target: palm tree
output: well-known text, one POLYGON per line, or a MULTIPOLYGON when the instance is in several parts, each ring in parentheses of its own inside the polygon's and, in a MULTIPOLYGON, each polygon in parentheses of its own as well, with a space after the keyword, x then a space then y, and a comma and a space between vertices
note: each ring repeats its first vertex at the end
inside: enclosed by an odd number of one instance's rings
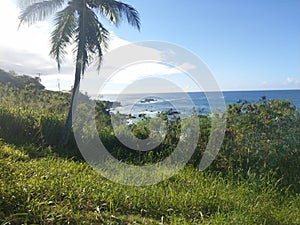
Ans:
POLYGON ((138 12, 132 6, 116 0, 22 0, 28 4, 21 12, 19 17, 20 21, 20 25, 25 23, 30 25, 35 22, 43 20, 50 15, 55 14, 55 26, 51 36, 51 49, 50 54, 56 61, 58 66, 58 70, 60 70, 64 55, 66 54, 66 47, 75 43, 76 47, 74 54, 76 54, 75 77, 72 93, 71 102, 62 139, 63 144, 67 143, 72 124, 72 110, 72 106, 78 94, 80 81, 88 65, 97 58, 99 71, 103 55, 103 50, 108 49, 109 33, 98 19, 102 16, 117 27, 124 18, 128 23, 140 31, 140 21, 138 12), (64 8, 60 11, 57 11, 61 8, 64 8))

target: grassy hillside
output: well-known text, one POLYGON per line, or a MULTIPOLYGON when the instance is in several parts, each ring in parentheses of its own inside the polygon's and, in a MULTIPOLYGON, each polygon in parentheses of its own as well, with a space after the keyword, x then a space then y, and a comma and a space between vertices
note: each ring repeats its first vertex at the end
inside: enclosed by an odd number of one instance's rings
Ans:
MULTIPOLYGON (((70 93, 53 92, 37 88, 20 88, 6 84, 0 86, 0 224, 172 224, 300 224, 300 165, 300 115, 290 103, 283 101, 260 102, 256 104, 228 105, 228 121, 226 135, 222 148, 217 158, 207 171, 201 173, 195 168, 201 157, 210 132, 210 118, 202 115, 198 123, 201 128, 197 149, 188 166, 175 176, 158 184, 147 187, 132 187, 116 184, 104 178, 82 160, 73 137, 64 148, 59 143, 70 99, 70 93)), ((168 133, 162 145, 149 153, 137 154, 121 145, 114 136, 107 110, 109 103, 97 101, 96 106, 96 117, 99 135, 113 155, 127 163, 136 164, 145 164, 159 161, 172 152, 180 127, 180 123, 168 122, 168 133)), ((139 137, 147 136, 147 126, 149 118, 130 128, 132 132, 139 137)), ((84 111, 84 106, 80 106, 83 120, 91 110, 84 111)), ((121 125, 116 132, 123 131, 121 125)), ((82 94, 81 98, 88 98, 82 94)))
POLYGON ((40 89, 44 89, 45 87, 39 82, 39 78, 33 78, 27 75, 19 75, 12 71, 11 72, 7 72, 1 69, 0 70, 0 84, 6 84, 20 88, 24 88, 26 87, 40 89))
POLYGON ((222 177, 221 174, 210 172, 201 173, 191 168, 186 168, 174 177, 159 184, 142 188, 125 186, 113 183, 104 178, 85 163, 62 159, 52 154, 50 150, 44 150, 45 157, 31 158, 26 151, 38 151, 34 149, 19 149, 9 145, 1 144, 0 151, 0 172, 1 176, 0 183, 0 220, 4 224, 135 224, 282 224, 291 225, 300 223, 300 196, 291 194, 286 190, 280 190, 277 186, 277 181, 268 175, 258 177, 250 172, 246 178, 238 177, 222 177))

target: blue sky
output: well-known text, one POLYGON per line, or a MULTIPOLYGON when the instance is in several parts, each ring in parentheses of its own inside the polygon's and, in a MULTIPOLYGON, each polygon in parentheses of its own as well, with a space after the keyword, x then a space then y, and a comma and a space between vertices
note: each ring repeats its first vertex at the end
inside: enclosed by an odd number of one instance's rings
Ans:
POLYGON ((198 0, 178 1, 166 0, 162 1, 154 0, 150 1, 127 1, 140 11, 143 26, 139 34, 125 26, 112 30, 121 37, 134 41, 149 39, 154 40, 162 40, 172 42, 193 51, 207 64, 214 73, 220 85, 225 89, 262 89, 300 88, 300 0, 294 0, 221 0, 198 0))
MULTIPOLYGON (((137 1, 130 0, 125 1, 133 6, 140 12, 142 28, 140 33, 124 23, 116 28, 106 23, 107 28, 115 35, 111 44, 117 46, 121 43, 127 43, 139 41, 152 40, 171 42, 187 49, 193 52, 209 66, 222 90, 284 89, 300 89, 300 0, 191 0, 183 1, 165 0, 137 1)), ((67 58, 61 74, 57 74, 55 62, 47 60, 49 49, 49 34, 51 27, 48 22, 40 23, 29 29, 25 27, 18 31, 16 26, 18 9, 13 5, 14 0, 1 1, 0 16, 6 14, 5 21, 0 22, 0 26, 6 28, 8 34, 0 38, 0 67, 9 70, 14 70, 18 72, 34 74, 41 71, 44 75, 43 80, 50 88, 55 90, 58 78, 66 89, 71 85, 73 77, 72 60, 71 55, 67 58), (39 54, 40 61, 28 62, 21 57, 28 59, 28 54, 32 59, 39 54), (12 41, 20 44, 7 44, 16 33, 20 37, 12 41), (14 53, 22 53, 15 57, 16 54, 7 55, 10 51, 14 53), (34 50, 26 49, 25 44, 26 39, 27 47, 34 50), (9 9, 3 10, 10 3, 9 9), (30 46, 30 41, 35 46, 30 46)))

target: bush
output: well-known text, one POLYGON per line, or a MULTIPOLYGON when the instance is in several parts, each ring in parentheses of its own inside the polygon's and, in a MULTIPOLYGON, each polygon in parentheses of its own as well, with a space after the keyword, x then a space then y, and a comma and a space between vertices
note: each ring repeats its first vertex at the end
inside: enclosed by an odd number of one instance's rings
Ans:
POLYGON ((238 172, 246 173, 249 169, 253 172, 261 174, 270 171, 276 172, 279 177, 283 177, 284 183, 294 185, 300 187, 300 133, 300 118, 299 113, 295 107, 289 102, 281 100, 272 100, 270 101, 264 101, 254 104, 236 104, 228 106, 228 114, 226 136, 224 140, 222 148, 213 166, 217 169, 222 171, 239 173, 238 172))

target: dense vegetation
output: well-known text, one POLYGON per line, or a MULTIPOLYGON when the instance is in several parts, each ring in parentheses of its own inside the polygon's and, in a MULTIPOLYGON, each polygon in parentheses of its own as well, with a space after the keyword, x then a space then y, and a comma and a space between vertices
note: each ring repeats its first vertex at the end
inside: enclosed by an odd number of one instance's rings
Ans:
MULTIPOLYGON (((83 161, 73 138, 66 146, 60 146, 60 138, 69 105, 70 94, 35 88, 19 88, 10 84, 0 85, 0 181, 0 223, 6 224, 157 224, 300 224, 300 164, 300 117, 295 107, 287 101, 268 101, 264 98, 254 104, 243 102, 228 106, 226 135, 218 157, 206 172, 200 172, 196 169, 209 138, 211 121, 209 115, 199 115, 200 132, 198 145, 194 155, 185 169, 175 176, 157 185, 146 187, 131 187, 115 184, 104 178, 83 161)), ((162 144, 152 151, 141 154, 124 147, 115 137, 114 132, 123 132, 126 125, 120 125, 117 130, 113 130, 107 110, 111 105, 107 102, 97 101, 95 116, 100 137, 112 154, 126 162, 136 164, 146 164, 162 160, 174 150, 181 128, 180 121, 168 120, 164 114, 159 115, 166 121, 167 133, 162 144)), ((145 118, 137 124, 131 126, 131 130, 138 138, 146 138, 149 134, 148 125, 151 119, 145 118)), ((82 117, 88 116, 89 108, 84 105, 79 105, 82 117)), ((87 96, 81 95, 80 98, 87 100, 87 96)), ((89 133, 84 134, 88 137, 89 133)))
POLYGON ((46 88, 40 83, 40 81, 39 77, 33 78, 31 76, 25 75, 18 75, 16 72, 12 71, 7 72, 1 69, 0 70, 0 84, 9 84, 16 87, 23 88, 29 88, 42 89, 46 88))
POLYGON ((288 225, 300 223, 300 196, 291 194, 286 190, 279 189, 277 180, 268 174, 261 176, 249 173, 247 179, 240 177, 224 177, 220 174, 210 172, 200 173, 191 168, 186 168, 177 175, 157 185, 142 188, 119 185, 105 179, 91 168, 87 164, 59 158, 48 152, 48 156, 37 158, 32 158, 25 152, 29 149, 18 149, 10 145, 1 144, 0 161, 1 166, 0 195, 1 193, 0 206, 1 210, 0 217, 2 222, 11 220, 11 224, 31 223, 40 224, 203 224, 284 224, 288 225))

